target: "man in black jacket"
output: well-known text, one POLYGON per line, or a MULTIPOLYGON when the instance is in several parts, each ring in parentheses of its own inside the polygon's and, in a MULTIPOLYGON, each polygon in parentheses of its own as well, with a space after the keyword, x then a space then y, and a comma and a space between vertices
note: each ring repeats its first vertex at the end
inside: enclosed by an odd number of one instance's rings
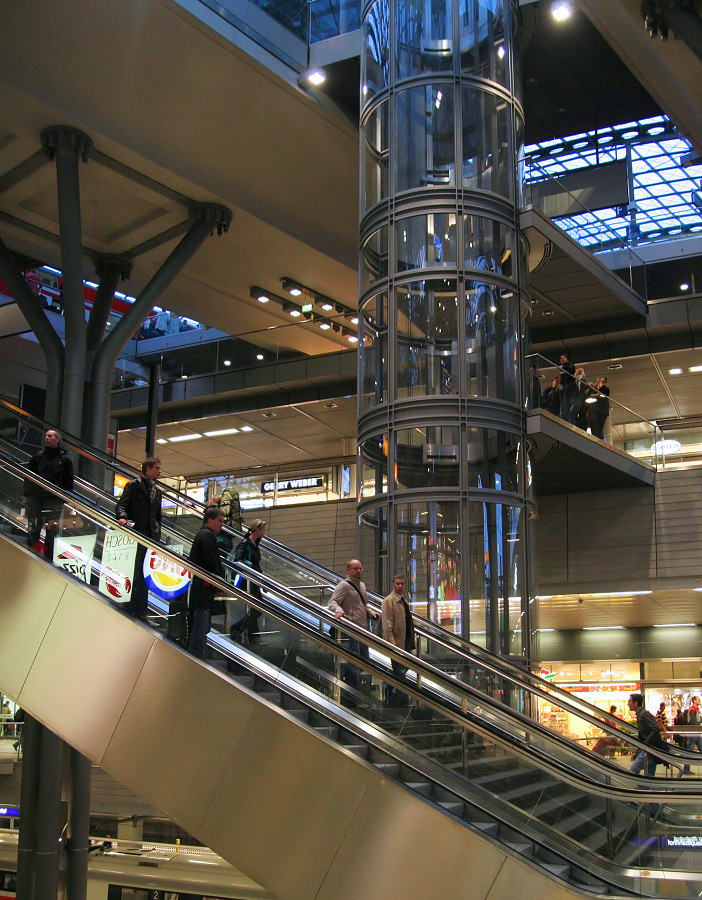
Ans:
POLYGON ((559 361, 560 373, 559 377, 561 394, 560 411, 560 417, 566 421, 569 421, 570 410, 574 400, 578 392, 578 388, 574 377, 575 371, 575 366, 568 358, 566 354, 562 354, 559 361))
MULTIPOLYGON (((142 477, 131 481, 126 485, 116 505, 116 518, 121 526, 130 525, 137 533, 156 541, 160 540, 161 530, 161 510, 162 494, 156 483, 162 470, 159 458, 151 457, 142 462, 142 477)), ((136 554, 134 576, 130 599, 126 608, 126 614, 146 622, 148 604, 148 590, 143 572, 143 565, 147 549, 144 545, 138 544, 136 554)))
MULTIPOLYGON (((216 588, 199 577, 194 575, 190 589, 189 635, 187 649, 194 655, 205 658, 207 635, 211 627, 212 604, 218 592, 216 588)), ((203 525, 193 541, 189 556, 193 564, 221 578, 225 575, 216 538, 224 525, 224 514, 218 507, 208 507, 205 512, 203 525)))
MULTIPOLYGON (((43 490, 31 481, 26 480, 24 486, 28 524, 27 542, 30 547, 34 546, 39 539, 42 526, 45 525, 45 556, 52 561, 55 537, 58 532, 58 523, 63 505, 62 500, 43 490)), ((29 462, 28 469, 53 484, 67 491, 72 491, 74 484, 74 474, 72 462, 65 451, 60 445, 61 434, 53 428, 46 432, 44 439, 44 449, 36 453, 29 462)))
MULTIPOLYGON (((638 740, 653 749, 665 750, 665 744, 661 736, 660 727, 653 714, 643 708, 643 695, 639 693, 632 693, 628 700, 628 707, 631 712, 635 713, 638 727, 638 740)), ((656 768, 660 759, 656 755, 639 750, 636 754, 630 767, 629 771, 639 775, 643 769, 646 776, 655 776, 656 768)))

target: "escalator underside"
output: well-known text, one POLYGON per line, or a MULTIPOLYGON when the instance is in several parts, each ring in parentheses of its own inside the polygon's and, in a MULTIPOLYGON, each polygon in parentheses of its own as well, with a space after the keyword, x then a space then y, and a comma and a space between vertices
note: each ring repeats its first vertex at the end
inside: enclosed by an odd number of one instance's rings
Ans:
POLYGON ((280 898, 331 900, 422 897, 546 900, 580 895, 523 857, 459 822, 387 775, 379 767, 255 692, 245 678, 234 682, 212 666, 202 664, 149 629, 125 617, 107 603, 14 543, 0 538, 0 564, 4 576, 0 604, 0 685, 26 710, 95 763, 280 898))

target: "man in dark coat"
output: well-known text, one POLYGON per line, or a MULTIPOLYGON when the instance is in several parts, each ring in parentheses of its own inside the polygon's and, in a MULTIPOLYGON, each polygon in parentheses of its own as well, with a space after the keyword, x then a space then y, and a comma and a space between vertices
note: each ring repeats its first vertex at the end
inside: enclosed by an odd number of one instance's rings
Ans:
MULTIPOLYGON (((205 658, 207 635, 211 626, 212 604, 218 592, 216 588, 199 577, 194 575, 190 589, 189 635, 187 649, 194 655, 205 658)), ((224 514, 218 507, 208 507, 205 512, 203 525, 193 541, 189 556, 192 563, 205 570, 224 579, 224 571, 217 541, 217 537, 221 531, 224 523, 224 514)))
POLYGON ((609 398, 610 394, 610 390, 607 384, 607 378, 604 376, 600 376, 590 392, 590 396, 596 397, 595 403, 590 405, 589 416, 589 422, 592 435, 600 439, 604 439, 604 428, 606 420, 609 415, 610 407, 609 398))
MULTIPOLYGON (((156 541, 160 540, 161 530, 161 510, 162 494, 156 483, 162 470, 159 458, 151 457, 142 462, 142 477, 131 481, 126 485, 116 505, 116 518, 121 526, 130 525, 137 533, 156 541)), ((130 599, 126 608, 126 614, 146 622, 148 604, 148 590, 143 572, 143 566, 147 548, 140 543, 137 547, 133 583, 130 599)))
MULTIPOLYGON (((638 740, 652 749, 665 750, 665 744, 662 738, 660 727, 653 714, 643 708, 643 695, 639 693, 632 693, 628 700, 628 709, 636 715, 638 731, 638 740)), ((655 776, 656 768, 660 758, 652 753, 647 753, 640 749, 636 754, 630 767, 629 771, 639 775, 643 769, 646 776, 655 776)))
POLYGON ((574 377, 575 373, 575 366, 568 358, 566 354, 562 354, 559 361, 560 373, 559 377, 561 394, 560 417, 569 422, 570 411, 578 392, 578 387, 574 377))
MULTIPOLYGON (((27 542, 30 547, 34 546, 39 539, 42 526, 45 526, 45 556, 52 561, 55 537, 58 532, 58 524, 64 501, 43 490, 31 481, 26 480, 24 486, 24 494, 27 500, 26 506, 28 522, 27 542)), ((54 428, 46 432, 44 439, 44 449, 36 453, 29 462, 28 469, 63 490, 72 491, 74 484, 74 475, 73 464, 64 449, 60 446, 61 436, 54 428)))

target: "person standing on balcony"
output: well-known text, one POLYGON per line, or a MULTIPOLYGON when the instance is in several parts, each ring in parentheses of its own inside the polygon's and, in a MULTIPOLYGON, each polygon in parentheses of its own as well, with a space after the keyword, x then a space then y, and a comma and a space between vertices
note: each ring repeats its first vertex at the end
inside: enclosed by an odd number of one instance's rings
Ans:
POLYGON ((591 434, 600 439, 604 439, 604 428, 606 420, 609 416, 610 406, 609 400, 610 390, 607 384, 607 378, 601 375, 592 387, 588 395, 596 397, 595 403, 590 405, 589 416, 589 421, 591 434))
POLYGON ((577 395, 577 385, 574 378, 575 372, 575 368, 574 364, 570 362, 566 354, 562 354, 559 361, 560 373, 559 378, 561 395, 560 404, 560 417, 566 421, 569 421, 570 409, 577 395))

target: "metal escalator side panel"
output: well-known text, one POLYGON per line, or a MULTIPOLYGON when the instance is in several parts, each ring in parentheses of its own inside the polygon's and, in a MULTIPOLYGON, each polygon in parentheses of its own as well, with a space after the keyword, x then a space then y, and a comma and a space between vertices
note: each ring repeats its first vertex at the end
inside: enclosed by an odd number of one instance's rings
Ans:
POLYGON ((23 707, 127 787, 164 812, 275 895, 287 898, 398 897, 499 897, 493 889, 505 865, 518 867, 519 881, 545 899, 576 896, 568 888, 467 829, 379 773, 357 756, 316 735, 313 731, 120 614, 107 603, 8 540, 0 538, 0 567, 7 574, 0 602, 0 685, 20 685, 15 698, 23 707), (13 644, 28 646, 22 662, 11 652, 13 644))

